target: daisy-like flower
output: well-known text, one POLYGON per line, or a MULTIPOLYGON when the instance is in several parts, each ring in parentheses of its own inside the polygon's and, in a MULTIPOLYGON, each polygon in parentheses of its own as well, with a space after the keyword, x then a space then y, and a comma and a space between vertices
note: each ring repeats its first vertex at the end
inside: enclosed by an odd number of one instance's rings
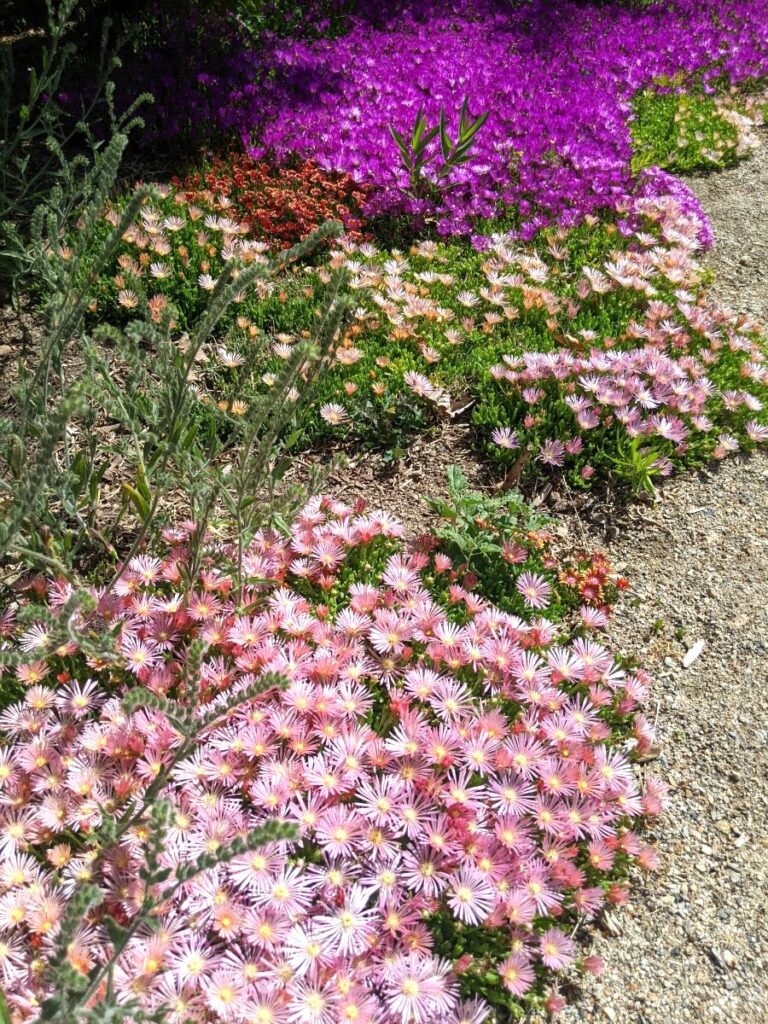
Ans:
POLYGON ((323 844, 325 850, 330 857, 336 857, 350 854, 354 848, 361 832, 362 823, 344 806, 338 806, 329 809, 322 814, 316 825, 316 834, 323 844))
POLYGON ((6 985, 10 985, 18 981, 23 977, 27 967, 26 954, 19 938, 14 936, 2 935, 0 939, 0 977, 6 985))
POLYGON ((48 675, 50 670, 48 665, 41 659, 21 664, 16 667, 16 678, 24 685, 33 685, 42 681, 48 675))
POLYGON ((290 916, 299 914, 307 908, 311 902, 313 895, 311 881, 307 879, 298 867, 285 867, 278 876, 266 883, 254 892, 253 898, 259 905, 290 916))
POLYGON ((349 417, 345 408, 339 404, 335 403, 326 403, 320 409, 320 415, 323 420, 333 426, 340 425, 347 421, 349 417))
POLYGON ((768 442, 768 425, 763 425, 754 420, 751 420, 746 423, 745 428, 747 435, 753 442, 760 443, 768 442))
POLYGON ((77 718, 81 718, 95 707, 99 701, 100 694, 98 685, 95 680, 88 680, 84 683, 74 681, 56 695, 56 701, 58 706, 64 714, 70 714, 77 718))
POLYGON ((520 447, 520 442, 515 432, 508 427, 494 429, 491 434, 491 439, 494 444, 501 448, 508 450, 513 450, 520 447))
POLYGON ((344 902, 332 915, 322 915, 317 918, 317 935, 331 949, 337 950, 344 956, 356 956, 361 954, 365 949, 373 932, 373 923, 377 911, 365 909, 368 901, 368 895, 360 886, 354 885, 346 892, 344 902))
POLYGON ((531 989, 535 976, 534 970, 527 957, 521 953, 513 953, 498 965, 498 973, 505 987, 515 996, 521 996, 531 989))
POLYGON ((41 623, 36 623, 24 632, 19 639, 19 646, 22 651, 28 653, 47 650, 52 645, 52 636, 46 627, 41 623))
POLYGON ((541 958, 545 966, 553 969, 560 970, 566 967, 572 962, 575 952, 575 943, 558 928, 550 928, 540 936, 539 946, 541 958))
POLYGON ((145 669, 150 669, 158 665, 161 659, 154 643, 148 640, 144 640, 134 634, 129 633, 122 638, 119 645, 120 652, 125 658, 129 671, 137 675, 145 669))
POLYGON ((477 925, 483 922, 490 914, 496 901, 496 897, 493 889, 480 875, 470 869, 462 868, 458 874, 451 875, 448 880, 447 897, 448 903, 452 910, 462 923, 473 925, 477 925))
POLYGON ((130 289, 122 289, 118 292, 117 299, 119 305, 126 309, 134 309, 138 307, 139 303, 139 298, 136 292, 130 289))
POLYGON ((404 383, 418 396, 427 399, 433 394, 433 386, 427 377, 414 371, 409 371, 404 374, 403 379, 404 383))
POLYGON ((547 607, 552 590, 550 583, 543 577, 534 573, 526 571, 521 574, 516 583, 516 588, 528 606, 533 608, 542 609, 547 607))
POLYGON ((206 1003, 215 1014, 225 1021, 242 1019, 242 1014, 246 1005, 245 995, 246 991, 245 981, 236 973, 226 970, 217 970, 203 981, 203 991, 206 1003))
POLYGON ((543 463, 555 467, 560 467, 564 464, 565 448, 563 442, 557 439, 544 440, 539 449, 537 459, 543 463))
POLYGON ((145 585, 150 585, 156 582, 160 577, 163 565, 162 561, 158 558, 148 555, 143 554, 133 557, 130 561, 128 567, 131 573, 145 585))
POLYGON ((323 968, 332 962, 334 958, 334 950, 320 936, 316 928, 309 924, 304 926, 295 925, 286 936, 283 948, 287 961, 298 976, 310 975, 314 976, 323 968))
POLYGON ((454 990, 448 979, 451 967, 447 962, 433 957, 411 953, 406 956, 400 956, 388 967, 384 981, 388 1007, 393 1014, 399 1016, 403 1024, 425 1024, 449 1012, 455 1004, 454 990))
POLYGON ((235 368, 243 365, 245 361, 244 357, 238 353, 231 351, 220 345, 216 351, 217 362, 222 366, 229 368, 235 368))
POLYGON ((401 652, 405 644, 412 634, 413 626, 394 611, 377 611, 375 625, 369 630, 368 637, 375 650, 382 654, 401 652))
POLYGON ((18 778, 18 768, 9 748, 5 747, 0 750, 0 794, 5 789, 11 789, 15 784, 18 778))
POLYGON ((420 348, 421 354, 428 364, 435 364, 441 360, 441 355, 438 350, 430 346, 422 345, 420 348))
POLYGON ((289 1024, 335 1024, 338 1020, 336 1009, 338 998, 338 994, 331 984, 300 979, 290 983, 288 990, 290 997, 289 1024))
POLYGON ((187 612, 192 619, 198 622, 208 621, 214 619, 221 611, 221 600, 213 594, 202 591, 200 592, 191 594, 187 602, 187 612))

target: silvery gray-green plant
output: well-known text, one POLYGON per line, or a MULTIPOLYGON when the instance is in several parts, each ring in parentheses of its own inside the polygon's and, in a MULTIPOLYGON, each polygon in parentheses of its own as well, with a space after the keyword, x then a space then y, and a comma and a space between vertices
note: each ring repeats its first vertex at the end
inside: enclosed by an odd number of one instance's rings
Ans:
POLYGON ((130 132, 143 126, 136 110, 153 99, 147 92, 141 95, 123 112, 116 111, 113 75, 121 62, 110 46, 111 21, 105 19, 98 66, 93 75, 89 99, 77 113, 64 110, 59 100, 63 78, 78 48, 72 39, 73 18, 82 0, 46 0, 48 19, 39 65, 28 70, 25 83, 19 81, 12 39, 0 44, 0 255, 0 285, 11 290, 14 299, 33 271, 27 226, 40 205, 56 210, 64 220, 70 220, 88 201, 103 170, 104 138, 93 131, 97 110, 106 127, 106 137, 124 150, 130 132))
POLYGON ((94 256, 94 239, 105 199, 119 163, 122 141, 118 138, 105 150, 101 175, 65 260, 57 251, 64 224, 49 208, 36 216, 33 231, 34 262, 46 294, 42 343, 34 365, 20 367, 20 382, 14 390, 16 405, 0 431, 4 435, 6 472, 0 482, 3 521, 0 525, 0 557, 17 557, 68 572, 88 550, 115 561, 121 528, 129 513, 139 520, 130 553, 140 549, 172 502, 203 525, 217 512, 231 515, 244 543, 273 513, 279 474, 285 467, 279 456, 280 440, 298 410, 293 397, 298 382, 306 401, 331 345, 337 340, 352 307, 343 270, 331 275, 313 338, 297 347, 270 394, 253 400, 246 416, 235 417, 209 403, 203 411, 190 383, 197 357, 236 300, 266 278, 275 277, 325 239, 341 231, 340 224, 327 223, 306 240, 266 264, 239 265, 233 260, 221 275, 208 306, 181 349, 170 312, 160 323, 141 318, 119 330, 106 324, 87 332, 83 322, 92 297, 88 284, 111 259, 128 224, 134 219, 147 193, 139 190, 94 256), (108 508, 102 499, 106 475, 119 476, 117 508, 108 508))

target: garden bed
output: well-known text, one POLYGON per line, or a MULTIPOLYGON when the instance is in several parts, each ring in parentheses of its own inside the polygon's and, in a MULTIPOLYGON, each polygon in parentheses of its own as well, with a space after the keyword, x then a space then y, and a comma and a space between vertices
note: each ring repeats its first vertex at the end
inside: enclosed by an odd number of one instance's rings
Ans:
MULTIPOLYGON (((216 143, 160 184, 117 184, 126 137, 89 135, 91 174, 60 173, 27 225, 20 214, 28 162, 1 165, 18 198, 2 267, 27 289, 0 358, 20 357, 3 381, 0 655, 0 1020, 81 1024, 95 1013, 175 1024, 526 1024, 552 1017, 652 1024, 763 1020, 765 951, 753 929, 767 895, 758 837, 765 814, 764 736, 753 731, 765 693, 768 393, 766 276, 768 16, 765 0, 664 4, 416 2, 384 8, 362 2, 325 18, 305 13, 283 37, 271 16, 145 17, 185 59, 165 68, 145 38, 140 66, 128 60, 116 93, 154 77, 158 103, 143 142, 216 143)), ((67 119, 73 98, 50 72, 16 113, 22 153, 67 119)))

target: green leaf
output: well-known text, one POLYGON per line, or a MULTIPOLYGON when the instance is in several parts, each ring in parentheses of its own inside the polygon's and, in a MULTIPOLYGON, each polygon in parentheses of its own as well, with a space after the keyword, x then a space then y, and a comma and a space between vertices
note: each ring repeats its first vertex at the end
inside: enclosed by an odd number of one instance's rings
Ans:
POLYGON ((467 117, 468 111, 469 97, 465 96, 461 106, 459 132, 460 139, 464 135, 465 129, 469 122, 467 117))
POLYGON ((423 108, 421 108, 417 113, 412 134, 411 147, 415 152, 418 148, 422 135, 427 123, 423 108))
POLYGON ((441 145, 441 151, 443 159, 446 163, 453 148, 453 144, 448 134, 446 126, 445 109, 441 106, 439 118, 439 125, 441 145))
POLYGON ((486 122, 490 112, 485 112, 480 114, 476 120, 463 131, 461 136, 463 141, 470 141, 474 138, 486 122))
POLYGON ((11 1024, 11 1018, 9 1009, 2 990, 0 988, 0 1024, 11 1024))
POLYGON ((452 465, 447 469, 447 475, 449 491, 454 500, 461 497, 466 492, 468 485, 467 478, 458 466, 452 465))
POLYGON ((418 157, 423 157, 430 142, 435 138, 439 131, 439 125, 436 125, 425 134, 421 138, 419 143, 414 149, 418 157))
POLYGON ((430 509, 436 513, 440 517, 445 519, 452 520, 456 518, 456 513, 453 507, 446 502, 439 499, 429 499, 428 502, 430 509))
POLYGON ((388 125, 388 129, 400 152, 406 169, 410 171, 412 164, 412 155, 411 150, 404 138, 392 125, 388 125))
POLYGON ((126 483, 123 483, 122 488, 123 492, 135 509, 139 518, 143 525, 147 524, 149 520, 150 509, 149 505, 143 496, 137 489, 126 483))
POLYGON ((106 916, 103 922, 110 940, 115 947, 121 946, 129 932, 123 927, 111 916, 106 916))
MULTIPOLYGON (((37 1021, 43 1022, 52 1020, 58 1012, 61 1003, 60 999, 54 996, 44 1000, 41 1006, 41 1011, 37 1021)), ((8 1024, 10 1024, 10 1016, 8 1016, 8 1024)))
POLYGON ((23 440, 19 436, 14 434, 9 440, 10 448, 8 456, 9 467, 15 479, 19 479, 22 474, 25 462, 26 450, 23 440))

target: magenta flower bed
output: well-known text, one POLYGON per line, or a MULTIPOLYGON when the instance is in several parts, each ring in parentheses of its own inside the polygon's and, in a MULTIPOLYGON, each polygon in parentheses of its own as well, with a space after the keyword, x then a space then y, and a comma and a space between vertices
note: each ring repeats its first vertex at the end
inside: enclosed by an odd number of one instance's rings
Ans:
MULTIPOLYGON (((439 208, 439 229, 446 234, 471 232, 477 218, 493 216, 502 201, 520 209, 524 237, 546 222, 573 223, 586 213, 624 201, 632 190, 630 126, 632 96, 660 76, 699 71, 706 88, 720 74, 735 82, 768 74, 768 3, 764 0, 675 0, 640 10, 544 0, 509 8, 484 0, 469 4, 416 4, 378 27, 361 18, 349 35, 332 41, 278 43, 267 57, 277 73, 262 88, 235 89, 221 113, 228 126, 237 128, 256 154, 272 150, 280 160, 294 153, 317 160, 323 168, 351 173, 357 180, 378 187, 368 212, 412 210, 418 205, 401 191, 406 183, 388 125, 408 133, 421 106, 434 124, 443 105, 452 129, 464 96, 469 96, 473 114, 490 113, 467 164, 456 172, 439 208)), ((243 53, 242 66, 254 59, 243 53)))

